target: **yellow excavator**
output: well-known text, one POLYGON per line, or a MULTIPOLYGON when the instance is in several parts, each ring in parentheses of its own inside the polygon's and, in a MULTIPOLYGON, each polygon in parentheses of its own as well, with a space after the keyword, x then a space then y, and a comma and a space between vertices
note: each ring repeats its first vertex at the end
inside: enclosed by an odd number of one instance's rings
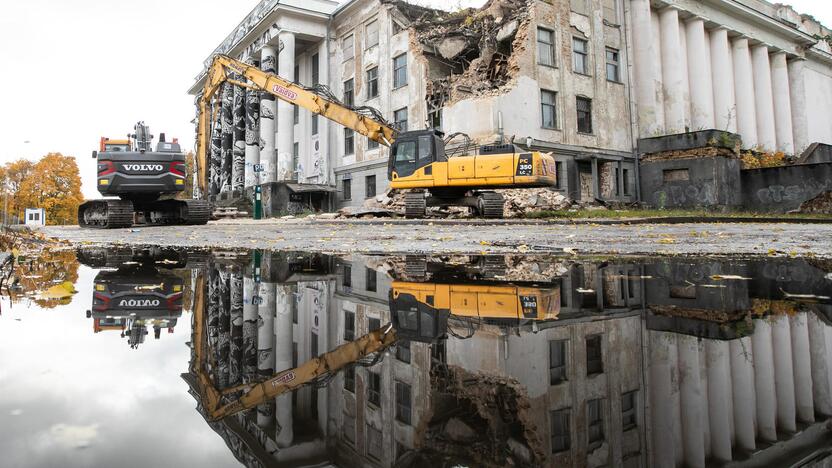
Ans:
POLYGON ((212 118, 212 99, 216 98, 221 85, 227 82, 237 86, 268 92, 277 98, 299 106, 391 148, 388 163, 388 176, 392 189, 409 189, 405 196, 405 213, 407 217, 424 217, 427 206, 464 206, 473 208, 479 215, 488 218, 503 218, 503 197, 494 189, 553 187, 556 181, 554 158, 550 154, 523 150, 512 144, 479 146, 478 154, 448 157, 442 132, 436 130, 398 131, 384 120, 378 111, 366 107, 356 108, 344 104, 320 88, 308 88, 224 55, 215 55, 202 92, 198 100, 199 110, 197 153, 199 184, 204 187, 206 179, 205 173, 212 118))
POLYGON ((222 389, 216 388, 211 377, 205 317, 205 279, 201 274, 196 280, 192 343, 194 353, 190 368, 182 377, 198 395, 206 416, 212 422, 252 408, 280 395, 326 378, 372 355, 378 355, 401 340, 423 342, 435 342, 448 334, 448 319, 452 317, 459 320, 480 319, 488 321, 519 320, 542 321, 556 320, 560 309, 560 286, 551 284, 546 287, 505 284, 482 285, 461 283, 451 284, 394 281, 390 291, 390 313, 392 322, 357 339, 341 345, 294 368, 282 370, 264 381, 247 383, 222 389))

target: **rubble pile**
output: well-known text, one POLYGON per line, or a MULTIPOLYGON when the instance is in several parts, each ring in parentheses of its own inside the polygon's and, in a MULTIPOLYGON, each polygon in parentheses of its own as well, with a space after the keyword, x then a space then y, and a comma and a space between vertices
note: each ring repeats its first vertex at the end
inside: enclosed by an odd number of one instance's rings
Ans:
POLYGON ((550 282, 565 275, 568 271, 568 264, 560 262, 543 261, 534 257, 516 255, 512 255, 505 258, 507 266, 504 273, 500 279, 517 282, 550 282))
POLYGON ((536 189, 507 189, 498 191, 505 199, 505 203, 504 212, 507 217, 520 217, 525 214, 533 211, 556 210, 561 210, 569 208, 572 204, 571 200, 560 193, 546 188, 538 188, 536 189))
POLYGON ((642 155, 642 161, 648 162, 698 158, 709 158, 718 157, 737 158, 737 152, 732 149, 721 147, 704 147, 680 150, 667 151, 642 155))
POLYGON ((814 198, 803 203, 798 210, 796 210, 797 213, 812 214, 832 214, 832 191, 828 191, 822 193, 814 198))

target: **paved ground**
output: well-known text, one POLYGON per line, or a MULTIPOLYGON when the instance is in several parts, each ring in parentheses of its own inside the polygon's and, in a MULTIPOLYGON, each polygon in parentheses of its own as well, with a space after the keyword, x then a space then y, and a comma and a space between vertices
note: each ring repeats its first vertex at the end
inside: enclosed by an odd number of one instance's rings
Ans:
POLYGON ((517 252, 536 251, 603 254, 766 254, 812 255, 832 259, 832 224, 717 224, 705 223, 681 224, 601 225, 594 224, 578 225, 540 223, 424 222, 416 224, 411 222, 379 221, 238 220, 213 222, 205 226, 146 227, 130 229, 106 230, 81 229, 77 227, 48 227, 43 229, 48 235, 80 244, 99 244, 118 243, 171 246, 308 250, 335 253, 359 252, 364 253, 442 253, 517 252))

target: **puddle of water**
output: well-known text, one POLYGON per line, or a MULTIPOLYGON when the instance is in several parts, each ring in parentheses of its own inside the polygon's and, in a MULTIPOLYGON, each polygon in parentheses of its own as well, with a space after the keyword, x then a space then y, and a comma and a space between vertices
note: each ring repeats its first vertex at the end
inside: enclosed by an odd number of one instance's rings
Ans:
POLYGON ((830 456, 819 449, 829 446, 832 409, 832 279, 828 262, 785 258, 739 259, 689 258, 579 259, 551 256, 335 257, 318 254, 266 252, 185 252, 161 249, 83 249, 74 261, 62 258, 64 275, 41 267, 50 277, 3 298, 0 324, 0 427, 15 429, 0 439, 0 450, 12 466, 121 466, 127 458, 145 466, 226 465, 268 466, 332 464, 340 466, 422 466, 432 464, 471 466, 604 466, 700 466, 731 461, 781 466, 830 456), (28 289, 45 290, 71 280, 78 294, 45 300, 28 289))

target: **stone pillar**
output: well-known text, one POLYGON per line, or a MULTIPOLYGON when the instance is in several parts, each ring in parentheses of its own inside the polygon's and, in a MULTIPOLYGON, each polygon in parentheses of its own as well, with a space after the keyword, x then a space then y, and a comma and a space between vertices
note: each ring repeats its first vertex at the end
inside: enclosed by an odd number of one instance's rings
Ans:
POLYGON ((791 333, 788 316, 780 315, 772 323, 772 336, 773 346, 776 351, 773 355, 774 360, 775 385, 777 404, 777 424, 780 429, 790 432, 796 432, 796 414, 794 378, 792 355, 791 333))
MULTIPOLYGON (((658 133, 663 134, 667 133, 666 128, 664 88, 664 80, 662 74, 663 67, 662 62, 661 29, 661 24, 659 18, 659 12, 651 9, 651 27, 653 43, 650 48, 650 54, 654 63, 654 67, 656 71, 655 80, 654 93, 656 105, 656 117, 658 133)), ((648 136, 655 136, 654 133, 648 136)))
POLYGON ((209 165, 209 195, 216 196, 220 191, 222 156, 222 130, 221 105, 216 103, 213 107, 211 141, 211 147, 209 165))
POLYGON ((675 459, 673 437, 673 425, 677 418, 677 409, 672 404, 672 398, 671 363, 676 361, 675 353, 671 356, 671 343, 675 341, 672 335, 661 332, 648 332, 650 340, 649 383, 648 388, 650 393, 649 398, 651 403, 652 451, 653 457, 650 465, 660 467, 673 467, 675 459))
POLYGON ((245 167, 245 140, 246 122, 245 95, 244 88, 239 86, 234 86, 233 101, 233 146, 232 177, 231 188, 233 192, 241 193, 244 187, 245 167))
POLYGON ((687 91, 684 87, 684 75, 682 47, 680 41, 680 28, 678 10, 674 7, 670 6, 663 9, 659 15, 661 31, 661 46, 663 85, 663 90, 665 98, 665 132, 670 133, 677 133, 685 131, 685 95, 687 91))
POLYGON ((250 381, 257 377, 258 364, 257 360, 258 352, 258 325, 260 322, 258 315, 258 300, 254 298, 255 294, 255 283, 251 274, 243 276, 243 374, 245 381, 250 381))
MULTIPOLYGON (((294 108, 292 104, 283 100, 278 100, 277 105, 278 130, 277 143, 278 162, 277 175, 277 180, 287 181, 294 179, 293 156, 294 134, 294 108)), ((279 40, 282 46, 278 58, 279 75, 285 77, 293 77, 295 64, 295 35, 290 32, 284 31, 279 33, 279 40)))
POLYGON ((236 385, 242 383, 243 343, 244 343, 243 332, 244 316, 243 293, 243 285, 242 276, 238 271, 234 271, 229 276, 230 319, 231 323, 230 338, 231 336, 230 347, 229 365, 230 373, 230 385, 236 385))
POLYGON ((811 423, 815 422, 812 388, 811 358, 807 314, 798 314, 790 318, 791 339, 793 354, 794 382, 797 416, 800 421, 806 423, 811 423))
POLYGON ((733 41, 733 56, 735 87, 735 93, 737 108, 737 125, 738 131, 742 138, 744 148, 752 148, 758 145, 755 96, 754 89, 754 82, 750 55, 747 38, 738 38, 733 41))
MULTIPOLYGON (((265 92, 260 92, 260 139, 262 145, 260 151, 260 163, 263 169, 260 175, 260 183, 276 182, 276 168, 277 164, 275 146, 275 117, 276 111, 275 98, 272 94, 265 92)), ((268 46, 264 46, 261 51, 261 70, 270 73, 277 73, 277 59, 274 47, 268 46)))
POLYGON ((738 340, 734 340, 729 343, 731 368, 733 414, 735 438, 739 448, 751 451, 756 450, 755 433, 755 401, 756 397, 754 383, 752 340, 747 337, 738 340))
POLYGON ((729 342, 725 341, 709 340, 705 341, 707 365, 708 401, 709 405, 708 412, 710 424, 711 446, 712 457, 722 462, 728 462, 733 459, 732 452, 731 417, 733 413, 732 404, 732 397, 729 342))
POLYGON ((794 146, 795 154, 802 154, 812 142, 810 141, 808 127, 809 117, 807 109, 807 102, 805 78, 804 74, 805 60, 801 59, 797 59, 788 63, 788 70, 790 89, 793 129, 794 146))
POLYGON ((776 411, 777 407, 774 370, 774 358, 772 346, 772 328, 766 319, 756 319, 754 323, 755 329, 752 339, 754 358, 754 366, 756 397, 756 408, 758 435, 760 439, 774 443, 777 439, 776 432, 776 411))
MULTIPOLYGON (((275 295, 275 285, 271 283, 256 284, 252 279, 253 288, 252 302, 257 304, 258 326, 257 333, 257 373, 262 378, 270 378, 274 373, 274 351, 275 335, 274 331, 275 295)), ((257 407, 257 425, 262 428, 268 428, 273 425, 275 414, 275 402, 265 402, 257 407)))
POLYGON ((712 80, 711 65, 709 58, 710 50, 708 36, 704 27, 704 20, 700 18, 694 18, 686 24, 687 66, 689 77, 691 113, 691 126, 693 130, 708 129, 713 129, 715 125, 714 116, 714 100, 712 80))
POLYGON ((772 72, 771 77, 775 122, 777 150, 789 154, 794 154, 795 150, 794 145, 793 126, 787 57, 785 52, 777 52, 771 56, 771 68, 772 72))
POLYGON ((221 110, 221 129, 222 133, 221 146, 221 153, 222 155, 220 177, 220 193, 231 192, 233 150, 233 100, 234 90, 231 84, 226 82, 222 84, 222 92, 221 97, 222 101, 221 110))
POLYGON ((260 138, 259 131, 260 109, 260 92, 249 89, 245 91, 246 101, 245 153, 245 187, 247 188, 258 184, 259 174, 254 172, 254 166, 260 164, 260 138))
POLYGON ((630 4, 632 20, 633 54, 635 95, 637 100, 639 136, 643 138, 653 136, 663 128, 663 122, 659 121, 656 112, 656 96, 658 67, 653 57, 655 53, 654 49, 657 45, 654 39, 657 35, 652 29, 650 0, 632 0, 630 4))
POLYGON ((680 379, 681 419, 683 430, 684 465, 691 468, 705 467, 705 446, 704 437, 703 412, 708 410, 702 406, 702 389, 700 377, 700 370, 699 347, 697 338, 688 336, 680 336, 678 347, 680 379))
POLYGON ((737 114, 734 84, 734 72, 731 47, 728 37, 728 31, 723 27, 710 31, 711 67, 714 106, 713 104, 715 129, 737 133, 737 114))
POLYGON ((229 386, 230 378, 230 348, 231 334, 230 293, 229 284, 230 280, 228 272, 221 269, 218 273, 218 305, 219 309, 218 318, 217 361, 217 384, 219 389, 224 389, 229 386))
POLYGON ((827 346, 826 337, 826 326, 818 317, 813 314, 808 314, 808 322, 809 342, 811 358, 812 385, 813 401, 817 412, 826 416, 832 416, 832 369, 830 369, 830 351, 827 346))
MULTIPOLYGON (((277 284, 275 288, 275 312, 274 329, 276 338, 275 355, 275 371, 279 372, 293 367, 293 331, 292 304, 295 299, 290 285, 284 284, 277 284)), ((275 398, 277 423, 280 428, 276 438, 277 445, 282 448, 291 446, 293 439, 293 426, 292 395, 290 391, 275 398)))
POLYGON ((762 44, 752 47, 752 57, 754 80, 755 104, 757 115, 758 144, 768 151, 774 151, 777 146, 774 110, 774 102, 772 94, 772 73, 770 64, 768 47, 762 44))

